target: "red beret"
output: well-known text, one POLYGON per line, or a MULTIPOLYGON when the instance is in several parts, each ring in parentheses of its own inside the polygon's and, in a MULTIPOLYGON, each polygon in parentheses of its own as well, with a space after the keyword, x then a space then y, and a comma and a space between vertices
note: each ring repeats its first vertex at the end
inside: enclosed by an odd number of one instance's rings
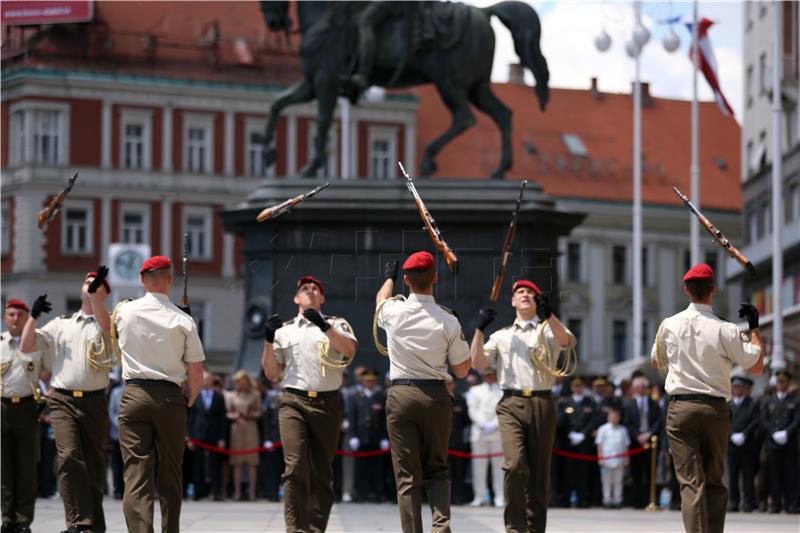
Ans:
MULTIPOLYGON (((108 283, 107 279, 103 279, 103 286, 108 294, 112 293, 111 292, 110 284, 108 283)), ((92 272, 87 272, 85 279, 88 278, 92 277, 96 277, 97 273, 96 271, 90 271, 92 272)))
POLYGON ((298 289, 305 284, 310 283, 315 284, 319 288, 320 292, 324 295, 324 288, 322 282, 313 276, 307 275, 308 276, 303 276, 298 279, 297 284, 297 289, 298 289))
POLYGON ((26 312, 29 312, 29 308, 25 302, 21 300, 17 299, 11 299, 7 301, 6 308, 15 308, 20 309, 26 312))
POLYGON ((140 275, 143 274, 163 269, 171 267, 171 262, 169 258, 165 256, 154 256, 146 260, 145 260, 140 269, 140 275))
POLYGON ((700 263, 690 268, 683 277, 684 282, 692 280, 714 282, 714 273, 712 269, 708 264, 700 263))
POLYGON ((512 295, 518 289, 522 287, 526 287, 534 291, 537 296, 541 296, 542 292, 537 285, 535 285, 532 281, 521 279, 515 282, 512 287, 512 295))
POLYGON ((434 266, 434 259, 431 253, 424 251, 420 251, 410 255, 403 264, 402 268, 407 271, 414 270, 431 270, 434 266))

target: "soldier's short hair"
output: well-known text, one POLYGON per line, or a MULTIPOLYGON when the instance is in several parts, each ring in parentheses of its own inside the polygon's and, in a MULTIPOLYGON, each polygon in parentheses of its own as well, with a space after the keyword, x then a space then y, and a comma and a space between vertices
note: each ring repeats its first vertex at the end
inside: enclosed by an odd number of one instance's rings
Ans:
POLYGON ((709 281, 693 279, 684 282, 687 289, 694 298, 698 300, 705 300, 711 292, 714 286, 714 283, 709 281))
POLYGON ((405 274, 412 288, 417 291, 426 291, 432 286, 435 273, 435 269, 429 269, 427 270, 406 270, 405 274))

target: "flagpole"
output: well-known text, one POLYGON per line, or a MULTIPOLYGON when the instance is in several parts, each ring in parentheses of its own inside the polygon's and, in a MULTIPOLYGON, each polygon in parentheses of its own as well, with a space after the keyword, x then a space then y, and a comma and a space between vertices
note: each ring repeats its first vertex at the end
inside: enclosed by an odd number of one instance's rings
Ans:
MULTIPOLYGON (((640 59, 643 46, 635 53, 635 68, 633 130, 633 169, 634 173, 633 202, 633 251, 632 255, 633 269, 633 292, 632 357, 637 358, 642 355, 642 317, 643 313, 642 290, 642 234, 641 161, 641 96, 640 59)), ((635 23, 637 27, 641 24, 641 1, 634 1, 635 23)))
POLYGON ((784 220, 783 211, 781 130, 780 125, 782 112, 780 83, 782 62, 781 45, 782 32, 781 15, 782 2, 772 1, 774 27, 772 34, 773 63, 772 74, 772 122, 771 126, 772 144, 772 280, 773 343, 771 366, 773 370, 785 368, 783 353, 782 287, 783 267, 782 231, 784 220))
MULTIPOLYGON (((698 40, 699 36, 698 7, 697 0, 693 1, 692 47, 693 69, 693 93, 691 107, 691 155, 690 174, 691 182, 690 189, 691 199, 699 210, 701 203, 699 181, 699 117, 698 94, 698 71, 699 59, 698 40)), ((695 265, 701 262, 699 238, 699 221, 696 216, 690 215, 690 250, 691 264, 695 265)))

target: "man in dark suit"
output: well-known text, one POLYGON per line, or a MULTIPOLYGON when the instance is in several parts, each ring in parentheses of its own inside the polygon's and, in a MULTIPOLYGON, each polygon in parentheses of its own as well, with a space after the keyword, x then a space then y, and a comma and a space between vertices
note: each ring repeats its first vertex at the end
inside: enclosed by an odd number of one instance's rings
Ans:
MULTIPOLYGON (((576 377, 571 382, 570 386, 572 394, 560 407, 558 414, 557 426, 561 426, 566 434, 568 443, 567 450, 571 452, 592 455, 597 451, 591 434, 596 428, 596 404, 593 398, 586 394, 585 383, 582 378, 576 377)), ((587 460, 567 459, 566 466, 568 485, 565 489, 567 495, 574 489, 577 495, 576 507, 585 508, 590 507, 590 494, 589 490, 590 464, 587 460)))
MULTIPOLYGON (((377 385, 378 375, 374 370, 367 370, 362 374, 361 387, 350 397, 348 414, 350 431, 349 446, 352 451, 368 452, 389 449, 385 410, 386 396, 382 388, 377 385)), ((384 501, 382 471, 383 457, 379 455, 365 457, 357 457, 355 463, 355 489, 358 500, 379 503, 384 501)))
POLYGON ((263 375, 262 382, 265 389, 262 393, 262 414, 260 424, 262 446, 268 450, 260 455, 260 468, 258 480, 262 487, 262 493, 265 498, 271 501, 279 501, 279 489, 284 468, 282 447, 275 448, 274 444, 280 441, 280 435, 278 414, 281 392, 279 383, 271 383, 263 375))
MULTIPOLYGON (((470 452, 470 445, 468 435, 471 424, 466 400, 463 394, 457 390, 455 379, 447 384, 448 389, 453 399, 453 414, 449 445, 449 449, 464 452, 470 452)), ((448 461, 450 469, 451 489, 451 502, 454 506, 468 503, 472 499, 472 495, 468 493, 468 489, 466 485, 467 475, 467 467, 470 463, 470 459, 448 455, 448 461)))
POLYGON ((753 383, 750 378, 742 376, 734 376, 731 381, 732 387, 732 399, 728 402, 732 414, 730 442, 727 453, 727 463, 729 483, 729 490, 728 511, 752 512, 755 507, 755 475, 758 464, 758 449, 756 440, 758 427, 760 422, 758 405, 749 394, 753 383), (740 475, 742 487, 742 498, 740 498, 740 475))
MULTIPOLYGON (((649 381, 647 377, 641 375, 634 378, 631 387, 634 395, 623 403, 623 423, 628 429, 632 445, 631 448, 637 448, 648 444, 652 435, 659 435, 662 427, 662 418, 659 404, 648 395, 649 381)), ((635 508, 643 508, 649 503, 651 475, 651 453, 641 453, 630 457, 630 462, 632 481, 632 502, 635 508)))
MULTIPOLYGON (((202 387, 196 402, 192 407, 189 413, 187 437, 220 448, 225 447, 226 424, 227 424, 225 401, 223 395, 214 388, 214 377, 212 373, 205 372, 202 387)), ((193 479, 195 487, 194 498, 196 500, 207 497, 218 500, 222 499, 221 482, 220 454, 199 448, 189 441, 187 447, 193 451, 193 479)))
POLYGON ((775 373, 777 384, 776 392, 762 401, 761 419, 765 433, 770 499, 769 513, 779 513, 783 507, 790 513, 796 513, 800 511, 797 507, 798 487, 798 431, 800 427, 800 399, 789 393, 791 374, 786 371, 779 371, 775 373))

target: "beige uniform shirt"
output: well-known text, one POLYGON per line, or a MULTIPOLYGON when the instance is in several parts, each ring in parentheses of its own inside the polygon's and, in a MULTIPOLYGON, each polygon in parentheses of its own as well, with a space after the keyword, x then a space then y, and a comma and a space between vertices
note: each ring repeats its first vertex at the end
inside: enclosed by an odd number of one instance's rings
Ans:
MULTIPOLYGON (((319 356, 320 350, 325 350, 331 359, 343 362, 345 358, 331 346, 327 335, 317 326, 299 314, 276 331, 273 347, 277 362, 284 367, 282 382, 282 386, 307 391, 330 391, 339 389, 342 384, 342 370, 321 364, 319 356)), ((323 316, 339 334, 358 342, 349 323, 344 318, 323 316)))
POLYGON ((664 320, 660 326, 650 356, 655 359, 660 349, 666 355, 668 366, 665 388, 670 395, 681 394, 703 394, 730 399, 730 375, 733 364, 737 363, 746 369, 752 367, 759 359, 760 351, 758 347, 742 338, 742 332, 735 324, 727 322, 717 317, 709 305, 691 303, 687 309, 664 320))
POLYGON ((469 348, 458 320, 453 314, 437 304, 432 296, 412 293, 405 301, 392 299, 385 301, 381 307, 377 324, 386 331, 390 365, 390 379, 427 379, 453 381, 448 371, 448 364, 455 365, 462 363, 470 357, 469 348))
POLYGON ((19 348, 20 344, 20 337, 14 338, 6 331, 0 337, 0 366, 3 370, 0 382, 0 390, 3 398, 21 397, 32 396, 33 388, 37 386, 40 372, 43 367, 47 368, 47 362, 43 356, 42 352, 22 353, 19 348))
POLYGON ((145 379, 169 381, 181 386, 187 375, 186 364, 205 361, 205 356, 196 325, 192 317, 178 309, 165 294, 149 292, 140 298, 120 305, 115 317, 122 362, 122 380, 137 379, 145 379))
POLYGON ((52 374, 51 384, 53 388, 77 391, 92 391, 106 388, 109 380, 108 370, 93 370, 89 363, 88 352, 92 342, 101 343, 103 332, 94 317, 78 311, 72 315, 55 318, 36 331, 36 350, 47 350, 46 357, 50 357, 52 362, 52 374))
MULTIPOLYGON (((526 323, 517 319, 512 325, 494 332, 483 347, 490 366, 496 366, 498 382, 501 389, 530 390, 544 391, 551 390, 555 383, 555 378, 535 365, 528 353, 532 346, 541 353, 543 347, 539 345, 539 341, 537 333, 538 319, 526 323)), ((550 357, 545 357, 543 361, 552 370, 557 362, 552 359, 557 358, 562 348, 558 344, 549 324, 545 324, 542 339, 549 351, 550 357)), ((575 348, 577 341, 575 336, 565 327, 569 337, 568 349, 575 348)))

